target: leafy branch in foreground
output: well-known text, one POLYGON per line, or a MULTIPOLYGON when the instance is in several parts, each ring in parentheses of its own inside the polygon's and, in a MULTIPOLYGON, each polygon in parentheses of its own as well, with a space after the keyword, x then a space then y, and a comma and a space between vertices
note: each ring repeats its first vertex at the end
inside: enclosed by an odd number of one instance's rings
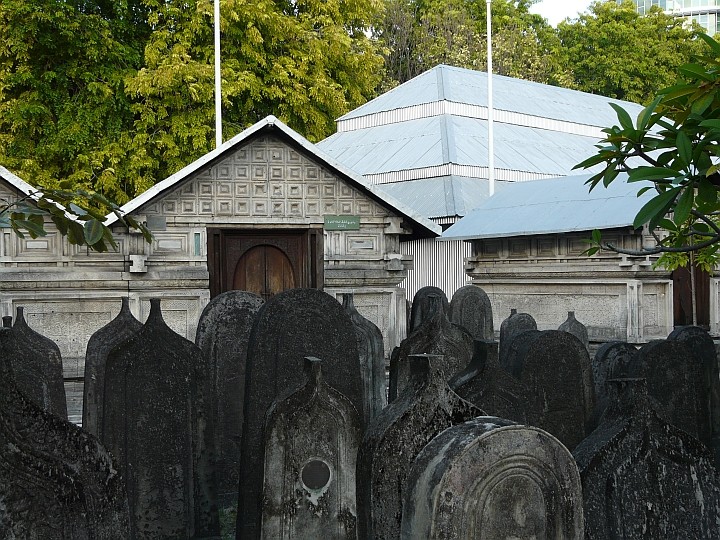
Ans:
POLYGON ((652 189, 654 196, 638 211, 633 223, 635 229, 647 226, 657 245, 636 250, 622 248, 602 241, 600 233, 594 231, 588 255, 603 249, 634 256, 661 255, 658 264, 672 268, 686 265, 690 260, 708 270, 720 260, 720 71, 720 43, 704 34, 700 36, 709 46, 709 52, 695 59, 694 63, 683 65, 678 69, 679 79, 675 85, 660 91, 655 99, 643 109, 635 120, 621 107, 611 103, 617 114, 619 124, 602 130, 608 135, 597 145, 599 152, 573 168, 589 168, 603 163, 603 169, 587 181, 591 190, 601 183, 606 187, 622 173, 627 173, 627 182, 652 183, 641 188, 638 196, 652 189))
POLYGON ((117 245, 110 229, 104 223, 109 212, 114 214, 122 224, 141 233, 148 243, 152 241, 152 235, 144 225, 128 215, 122 213, 117 205, 99 193, 82 190, 46 189, 42 191, 33 191, 15 200, 0 199, 0 227, 10 227, 18 237, 23 238, 28 235, 32 238, 47 236, 46 221, 48 216, 57 228, 61 235, 66 236, 71 244, 88 246, 92 250, 98 252, 106 252, 111 248, 116 251, 117 245))

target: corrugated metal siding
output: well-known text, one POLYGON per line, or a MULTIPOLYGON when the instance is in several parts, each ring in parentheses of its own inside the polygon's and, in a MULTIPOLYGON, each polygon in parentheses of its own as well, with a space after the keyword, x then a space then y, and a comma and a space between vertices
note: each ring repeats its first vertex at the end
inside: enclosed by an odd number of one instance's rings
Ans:
POLYGON ((406 290, 406 296, 410 301, 421 287, 432 285, 441 288, 450 299, 456 290, 470 283, 470 279, 466 274, 464 268, 464 259, 471 256, 471 243, 459 241, 438 242, 433 239, 425 239, 405 242, 401 243, 401 253, 414 255, 414 269, 408 272, 408 277, 399 285, 406 290))
MULTIPOLYGON (((484 120, 488 120, 488 108, 483 106, 445 101, 437 101, 394 110, 381 112, 337 121, 337 132, 345 132, 370 128, 417 119, 428 118, 444 114, 484 120)), ((495 122, 542 129, 571 134, 593 137, 600 139, 604 136, 601 127, 547 118, 506 110, 494 109, 494 116, 495 122)))
MULTIPOLYGON (((424 239, 405 242, 401 242, 401 253, 413 255, 414 263, 414 268, 408 272, 408 277, 399 285, 406 290, 406 298, 412 301, 415 294, 420 288, 427 286, 435 286, 441 288, 450 299, 458 289, 470 283, 470 279, 464 271, 464 260, 472 255, 472 246, 470 242, 456 241, 446 241, 441 242, 434 239, 424 239)), ((456 216, 449 216, 430 220, 439 225, 450 225, 456 223, 460 218, 456 216)))

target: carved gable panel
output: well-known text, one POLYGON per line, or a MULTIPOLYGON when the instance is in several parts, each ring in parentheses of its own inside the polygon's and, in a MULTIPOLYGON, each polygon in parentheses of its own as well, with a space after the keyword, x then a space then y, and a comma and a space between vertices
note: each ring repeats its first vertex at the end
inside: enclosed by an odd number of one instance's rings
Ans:
MULTIPOLYGON (((326 214, 355 215, 365 219, 389 217, 390 212, 322 166, 281 141, 267 135, 251 141, 220 163, 199 173, 154 204, 145 208, 145 214, 164 214, 168 216, 189 217, 243 218, 243 220, 265 218, 269 221, 282 217, 319 224, 326 214)), ((362 240, 366 243, 356 249, 367 249, 367 240, 362 240)))

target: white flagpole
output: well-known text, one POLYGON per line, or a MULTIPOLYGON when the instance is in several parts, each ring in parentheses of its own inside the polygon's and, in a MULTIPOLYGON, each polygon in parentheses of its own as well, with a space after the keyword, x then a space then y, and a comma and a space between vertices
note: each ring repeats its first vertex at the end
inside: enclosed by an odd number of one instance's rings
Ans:
POLYGON ((214 0, 214 35, 215 93, 215 117, 216 139, 216 148, 222 145, 223 140, 222 133, 221 98, 221 75, 220 52, 220 0, 214 0))
POLYGON ((492 41, 491 18, 491 0, 486 0, 486 5, 487 47, 487 82, 488 104, 488 169, 489 191, 490 196, 494 195, 495 189, 494 151, 493 128, 493 120, 494 115, 493 110, 493 96, 492 75, 493 71, 492 62, 492 41))

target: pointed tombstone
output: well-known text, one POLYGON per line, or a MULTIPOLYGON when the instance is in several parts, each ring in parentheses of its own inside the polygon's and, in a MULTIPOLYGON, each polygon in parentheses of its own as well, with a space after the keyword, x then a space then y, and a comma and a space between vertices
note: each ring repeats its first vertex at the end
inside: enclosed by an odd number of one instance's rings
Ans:
POLYGON ((499 353, 499 362, 502 367, 507 369, 507 362, 510 344, 514 336, 529 330, 537 330, 537 326, 536 322, 532 316, 526 313, 518 313, 516 308, 512 308, 510 316, 501 323, 499 353))
POLYGON ((386 388, 385 365, 383 336, 378 327, 359 313, 354 305, 353 294, 343 294, 343 307, 349 316, 355 329, 365 397, 366 407, 363 412, 366 423, 376 416, 386 406, 386 388))
POLYGON ((204 309, 199 321, 195 341, 203 354, 205 364, 208 368, 205 379, 207 386, 203 393, 207 398, 207 419, 214 435, 213 448, 215 455, 217 486, 221 504, 235 508, 237 499, 245 385, 248 341, 255 317, 263 303, 261 296, 245 291, 227 291, 214 297, 204 309))
POLYGON ((472 335, 475 340, 494 340, 494 335, 492 307, 488 296, 484 290, 475 285, 467 285, 457 290, 450 301, 450 321, 464 328, 472 335))
POLYGON ((702 366, 704 382, 706 390, 707 408, 709 412, 711 435, 708 443, 714 454, 716 467, 720 467, 720 370, 715 345, 712 338, 707 331, 696 326, 687 326, 675 330, 668 336, 668 340, 682 342, 689 346, 695 358, 702 366))
POLYGON ((413 461, 422 448, 438 434, 449 427, 483 415, 483 411, 458 396, 450 388, 441 367, 441 358, 436 355, 417 354, 409 357, 411 376, 409 383, 399 397, 388 405, 370 425, 362 442, 358 456, 358 539, 386 540, 399 538, 403 499, 408 487, 407 479, 413 461))
POLYGON ((589 341, 587 327, 575 318, 575 311, 568 311, 568 316, 565 322, 564 322, 559 326, 558 330, 567 332, 573 335, 589 350, 589 341))
POLYGON ((112 349, 121 344, 141 330, 142 324, 130 313, 128 297, 123 297, 120 312, 113 320, 93 334, 89 339, 86 350, 84 380, 82 428, 96 436, 100 436, 99 422, 103 415, 105 368, 108 355, 112 349))
POLYGON ((23 307, 18 307, 15 322, 11 329, 17 348, 17 355, 10 356, 10 364, 14 373, 16 386, 42 409, 67 420, 67 408, 64 384, 62 360, 59 348, 53 341, 43 336, 29 327, 25 319, 23 307))
POLYGON ((323 374, 328 384, 348 398, 358 411, 363 411, 365 407, 359 357, 354 326, 340 303, 328 294, 316 289, 291 289, 275 295, 264 304, 256 318, 249 343, 240 467, 240 483, 236 533, 239 538, 255 539, 260 536, 263 474, 263 458, 265 454, 265 444, 263 434, 265 416, 271 404, 280 396, 303 383, 306 379, 300 358, 313 356, 324 359, 323 374))
POLYGON ((111 351, 107 360, 105 378, 105 398, 101 434, 108 449, 117 457, 126 481, 131 521, 132 537, 174 538, 217 537, 219 530, 211 457, 208 451, 208 435, 205 431, 204 401, 202 396, 204 367, 200 350, 191 342, 181 337, 168 327, 162 317, 159 299, 151 299, 151 310, 146 322, 138 333, 111 351))
POLYGON ((5 327, 0 332, 0 538, 57 539, 85 539, 112 540, 129 537, 129 523, 127 502, 123 483, 112 456, 97 440, 78 427, 43 410, 21 392, 15 384, 7 353, 15 348, 13 333, 5 327))
POLYGON ((585 538, 592 540, 667 538, 679 539, 720 538, 720 478, 712 463, 712 456, 698 440, 661 419, 649 403, 645 381, 641 379, 610 380, 612 387, 610 405, 599 425, 573 452, 580 471, 585 511, 585 538))
POLYGON ((528 420, 530 424, 550 432, 571 450, 585 438, 587 425, 594 408, 594 390, 590 360, 587 350, 577 338, 569 333, 556 330, 538 331, 525 331, 515 336, 510 345, 506 369, 528 388, 529 403, 528 420))
POLYGON ((694 355, 689 343, 676 340, 657 340, 641 347, 638 353, 637 361, 633 363, 628 371, 628 377, 647 379, 647 393, 661 405, 659 412, 668 422, 698 438, 709 447, 712 441, 712 432, 709 405, 709 390, 705 382, 703 361, 694 355))
POLYGON ((412 302, 410 324, 408 328, 408 335, 416 330, 429 318, 436 312, 436 308, 432 305, 432 299, 436 299, 439 302, 444 313, 449 313, 449 303, 446 295, 440 288, 433 286, 426 286, 418 290, 414 297, 412 302))
POLYGON ((545 538, 576 540, 583 537, 582 491, 578 470, 572 455, 556 438, 536 427, 519 425, 496 417, 480 417, 447 429, 432 440, 415 459, 408 480, 408 494, 404 502, 400 539, 457 540, 469 538, 536 539, 545 538))
POLYGON ((308 382, 288 397, 275 402, 268 412, 265 430, 264 488, 262 498, 262 538, 271 539, 287 538, 297 540, 356 540, 356 458, 362 434, 360 417, 350 400, 324 382, 320 359, 306 356, 305 363, 308 382))
POLYGON ((408 356, 415 354, 430 354, 442 357, 442 369, 449 379, 466 367, 472 358, 473 350, 473 339, 469 332, 461 327, 450 322, 447 317, 440 299, 437 295, 427 297, 426 318, 420 327, 402 341, 396 353, 391 357, 390 368, 389 401, 393 401, 403 390, 408 383, 410 376, 410 368, 408 362, 408 356))
POLYGON ((607 391, 607 382, 612 379, 628 377, 632 364, 637 361, 638 351, 634 345, 623 342, 608 342, 599 347, 592 361, 592 367, 596 405, 590 421, 590 430, 595 428, 609 403, 609 397, 607 391))
POLYGON ((475 340, 473 357, 467 368, 459 373, 449 381, 450 387, 462 398, 470 402, 490 415, 508 419, 520 423, 527 423, 529 406, 528 395, 528 389, 522 383, 499 366, 498 359, 498 343, 493 341, 475 340))

